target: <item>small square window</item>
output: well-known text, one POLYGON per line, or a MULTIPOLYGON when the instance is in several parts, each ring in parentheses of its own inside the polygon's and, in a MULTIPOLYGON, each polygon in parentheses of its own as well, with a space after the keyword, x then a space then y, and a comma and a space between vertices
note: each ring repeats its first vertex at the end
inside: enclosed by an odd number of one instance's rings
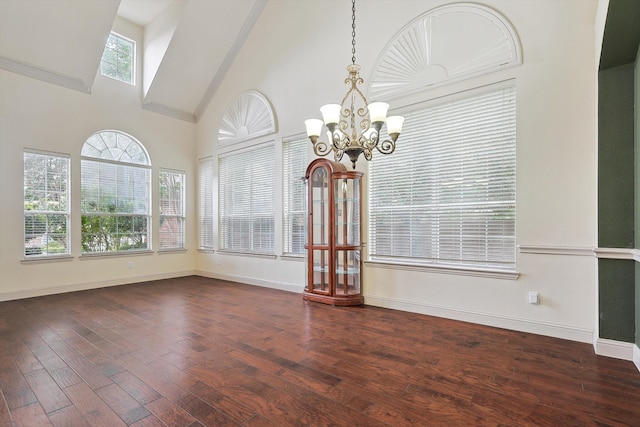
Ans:
POLYGON ((134 85, 134 69, 135 43, 132 41, 114 33, 111 33, 107 41, 101 60, 100 70, 101 75, 134 85))

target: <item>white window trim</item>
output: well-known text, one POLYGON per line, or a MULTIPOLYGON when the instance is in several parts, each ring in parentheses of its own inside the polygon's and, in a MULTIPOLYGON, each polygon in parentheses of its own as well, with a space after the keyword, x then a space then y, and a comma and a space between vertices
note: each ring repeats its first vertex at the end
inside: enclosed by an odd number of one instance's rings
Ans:
MULTIPOLYGON (((221 229, 221 225, 222 213, 220 208, 221 204, 220 195, 220 185, 222 185, 222 180, 220 174, 220 162, 223 158, 257 150, 264 148, 271 147, 274 149, 274 167, 276 163, 275 155, 276 157, 276 142, 272 135, 256 138, 236 143, 219 150, 218 157, 218 165, 217 169, 218 177, 218 184, 217 189, 218 197, 217 212, 218 210, 217 221, 218 237, 217 252, 222 253, 243 255, 272 258, 277 256, 276 251, 276 225, 275 200, 274 202, 273 219, 274 223, 273 252, 264 253, 260 252, 240 251, 228 249, 222 247, 222 237, 223 233, 221 229)), ((273 186, 274 196, 276 189, 276 177, 274 176, 273 186)))
MULTIPOLYGON (((71 209, 72 203, 71 178, 72 180, 71 171, 72 173, 71 156, 67 153, 63 153, 25 148, 23 151, 23 169, 24 167, 24 154, 27 153, 46 156, 65 158, 68 160, 66 183, 67 193, 67 210, 63 213, 67 218, 67 231, 66 235, 67 241, 67 252, 63 254, 47 255, 32 255, 27 257, 24 252, 24 246, 22 253, 22 263, 29 263, 38 262, 61 261, 73 259, 72 252, 72 241, 71 234, 72 224, 71 209)), ((23 207, 23 239, 26 233, 24 220, 25 216, 24 205, 23 207)), ((24 169, 23 171, 23 185, 24 183, 24 169)), ((24 203, 24 192, 23 194, 23 205, 24 203)))
POLYGON ((132 43, 132 53, 131 76, 131 81, 120 80, 120 79, 106 75, 102 73, 102 57, 106 48, 106 42, 103 51, 103 53, 100 58, 100 65, 99 63, 100 70, 99 74, 103 77, 120 82, 131 85, 132 86, 136 86, 137 76, 137 45, 136 41, 117 32, 111 31, 109 35, 113 35, 119 38, 127 41, 132 43))
MULTIPOLYGON (((289 178, 285 173, 285 154, 285 145, 294 142, 304 141, 306 148, 310 145, 306 134, 301 133, 299 134, 289 136, 282 139, 283 155, 282 153, 283 171, 283 188, 282 203, 283 207, 282 218, 283 223, 282 242, 283 252, 281 257, 298 258, 304 258, 306 253, 304 249, 300 253, 284 251, 286 248, 290 248, 291 244, 287 240, 291 238, 288 228, 287 216, 289 212, 284 211, 288 192, 288 186, 291 182, 285 181, 289 178)), ((310 159, 309 160, 308 149, 306 152, 305 162, 307 165, 303 171, 300 178, 303 183, 304 179, 304 175, 310 159)), ((305 219, 305 237, 306 235, 306 217, 305 219)), ((305 205, 306 203, 306 191, 305 193, 305 205)), ((306 212, 306 206, 304 206, 304 212, 306 212)))
MULTIPOLYGON (((158 217, 158 230, 161 225, 161 221, 163 217, 174 217, 182 219, 182 246, 170 247, 161 247, 162 242, 159 235, 158 238, 158 252, 173 252, 186 250, 186 239, 187 235, 186 228, 186 197, 187 175, 185 171, 160 167, 158 175, 158 185, 160 188, 160 177, 161 173, 178 174, 182 176, 181 204, 182 210, 182 215, 170 215, 162 214, 159 206, 158 217)), ((158 194, 159 204, 162 200, 160 194, 158 194)))
MULTIPOLYGON (((452 265, 423 262, 414 264, 406 258, 382 257, 371 256, 367 249, 367 257, 363 263, 367 266, 376 268, 395 269, 438 273, 512 280, 517 280, 521 274, 517 270, 517 256, 514 255, 515 269, 503 269, 486 268, 479 266, 452 265)), ((407 95, 405 104, 394 110, 393 114, 405 114, 412 111, 430 107, 447 102, 455 101, 487 92, 513 86, 517 93, 517 87, 515 78, 510 77, 504 79, 469 87, 469 82, 461 89, 447 93, 442 93, 427 100, 418 102, 411 102, 412 98, 407 95)), ((369 208, 367 208, 367 233, 371 233, 369 222, 369 208)), ((367 190, 367 205, 371 196, 367 190)), ((517 113, 517 94, 516 96, 516 115, 517 113)), ((515 245, 517 249, 517 234, 515 245)), ((516 218, 516 230, 517 228, 517 216, 516 218)), ((403 139, 401 134, 399 140, 403 139)))

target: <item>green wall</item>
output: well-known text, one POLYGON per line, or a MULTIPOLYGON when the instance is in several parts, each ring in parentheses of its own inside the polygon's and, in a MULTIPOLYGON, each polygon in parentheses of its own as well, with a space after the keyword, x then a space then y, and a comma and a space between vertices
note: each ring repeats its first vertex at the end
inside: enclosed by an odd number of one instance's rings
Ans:
POLYGON ((635 239, 634 230, 634 113, 634 93, 633 89, 634 69, 633 64, 628 64, 599 72, 599 132, 598 168, 599 172, 598 193, 599 204, 598 211, 598 246, 608 248, 633 248, 635 239))
POLYGON ((599 336, 603 338, 631 343, 635 341, 635 289, 634 282, 636 262, 632 260, 600 259, 598 264, 600 289, 599 296, 599 336))
MULTIPOLYGON (((634 94, 634 63, 599 71, 598 196, 598 246, 604 248, 634 248, 636 243, 635 228, 636 214, 635 177, 634 94)), ((601 338, 630 342, 636 342, 637 305, 636 298, 638 283, 635 260, 623 260, 600 259, 598 263, 599 269, 599 334, 601 338)))

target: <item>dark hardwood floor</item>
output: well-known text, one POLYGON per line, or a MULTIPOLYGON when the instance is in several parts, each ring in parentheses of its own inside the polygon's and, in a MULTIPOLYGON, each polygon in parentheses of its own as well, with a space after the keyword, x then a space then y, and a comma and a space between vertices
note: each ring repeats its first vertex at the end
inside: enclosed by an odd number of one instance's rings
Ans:
POLYGON ((596 356, 591 345, 372 307, 341 308, 303 302, 302 295, 199 277, 188 277, 0 303, 0 426, 240 426, 416 426, 531 425, 554 426, 588 425, 640 426, 640 374, 631 362, 596 356))

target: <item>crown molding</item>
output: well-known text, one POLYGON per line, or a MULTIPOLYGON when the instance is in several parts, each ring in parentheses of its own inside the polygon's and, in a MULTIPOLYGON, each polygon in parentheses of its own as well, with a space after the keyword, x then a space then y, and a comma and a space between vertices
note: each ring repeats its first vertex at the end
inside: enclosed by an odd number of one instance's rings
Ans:
POLYGON ((143 103, 142 108, 145 110, 161 114, 166 116, 185 121, 192 123, 197 123, 197 119, 195 115, 187 112, 169 107, 165 105, 154 102, 149 102, 147 103, 143 103))
POLYGON ((83 93, 90 94, 92 88, 81 79, 50 71, 42 68, 12 60, 5 57, 0 57, 0 69, 1 69, 46 82, 78 91, 83 93))

